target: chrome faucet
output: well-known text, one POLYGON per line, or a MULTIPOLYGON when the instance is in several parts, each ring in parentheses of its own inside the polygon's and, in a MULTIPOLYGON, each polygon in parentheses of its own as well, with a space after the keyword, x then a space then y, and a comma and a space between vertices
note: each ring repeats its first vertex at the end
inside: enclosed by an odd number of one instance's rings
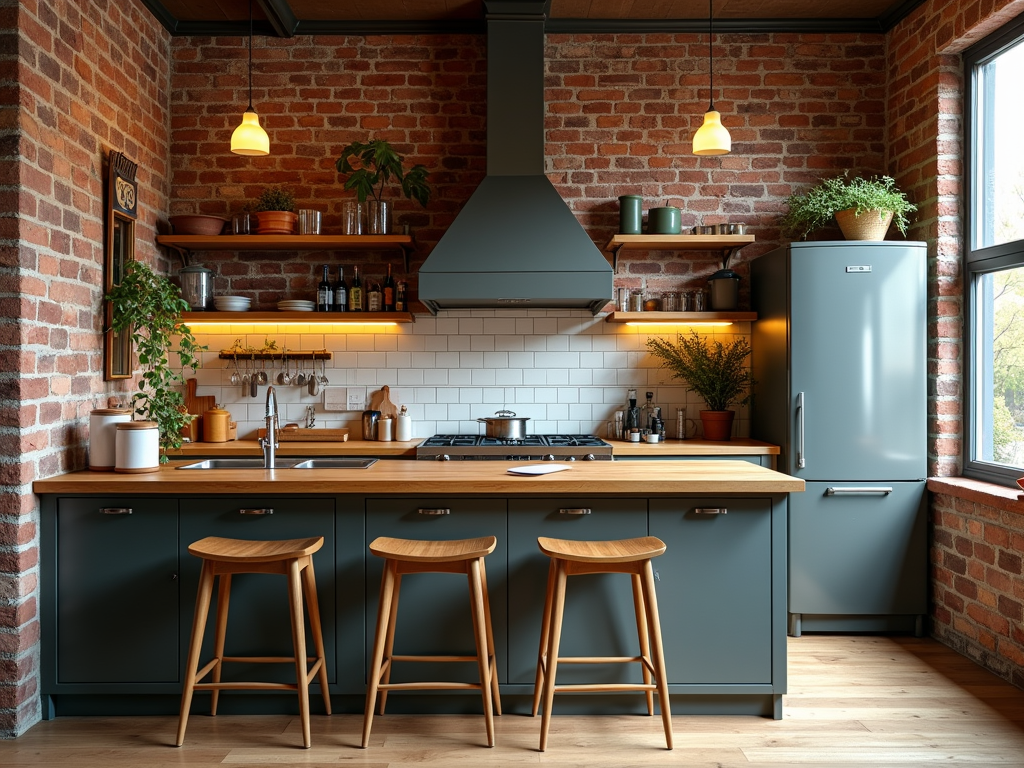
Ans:
POLYGON ((278 446, 278 404, 275 390, 273 386, 268 386, 266 404, 266 435, 258 440, 263 451, 265 468, 272 469, 276 462, 276 450, 278 446))

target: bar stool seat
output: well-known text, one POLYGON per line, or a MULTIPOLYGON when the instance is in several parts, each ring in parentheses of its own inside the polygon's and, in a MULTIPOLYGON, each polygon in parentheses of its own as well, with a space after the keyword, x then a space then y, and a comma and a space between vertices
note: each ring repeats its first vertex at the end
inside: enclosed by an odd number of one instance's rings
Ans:
POLYGON ((369 544, 370 553, 385 560, 365 708, 362 747, 368 746, 377 693, 380 692, 379 714, 383 716, 388 692, 392 690, 422 690, 481 689, 488 746, 495 745, 493 715, 501 713, 493 635, 484 562, 484 557, 494 551, 497 541, 493 535, 474 539, 426 541, 379 537, 369 544), (445 573, 466 574, 469 582, 470 602, 477 653, 473 656, 445 655, 393 655, 394 637, 402 576, 411 573, 445 573), (420 682, 390 683, 391 671, 396 661, 409 662, 477 662, 480 683, 442 682, 420 682))
POLYGON ((182 746, 194 690, 211 690, 211 715, 216 715, 220 690, 294 690, 298 692, 304 747, 311 747, 308 687, 313 678, 318 677, 327 715, 331 715, 331 707, 325 656, 313 568, 312 555, 323 547, 323 536, 300 539, 252 541, 208 536, 188 546, 189 553, 203 560, 183 690, 176 745, 182 746), (225 656, 224 649, 232 574, 265 573, 286 575, 288 579, 290 612, 294 653, 293 657, 255 657, 225 656), (293 663, 296 670, 297 683, 253 682, 220 682, 224 662, 275 663, 293 663), (214 579, 220 577, 218 590, 214 658, 199 670, 199 663, 203 638, 213 592, 214 579), (302 600, 304 595, 308 609, 310 628, 316 656, 307 658, 302 600), (212 672, 211 682, 199 682, 212 672))
POLYGON ((543 553, 551 558, 544 607, 532 713, 536 716, 543 696, 543 712, 539 751, 546 749, 555 692, 607 692, 640 691, 645 692, 649 716, 654 714, 654 691, 658 694, 667 747, 673 749, 672 728, 666 669, 651 559, 665 553, 666 545, 655 536, 609 541, 582 541, 538 537, 538 546, 543 553), (640 653, 637 657, 559 657, 559 650, 567 576, 597 573, 623 573, 631 575, 640 653), (589 684, 555 685, 558 663, 606 664, 611 663, 640 663, 644 684, 589 684))

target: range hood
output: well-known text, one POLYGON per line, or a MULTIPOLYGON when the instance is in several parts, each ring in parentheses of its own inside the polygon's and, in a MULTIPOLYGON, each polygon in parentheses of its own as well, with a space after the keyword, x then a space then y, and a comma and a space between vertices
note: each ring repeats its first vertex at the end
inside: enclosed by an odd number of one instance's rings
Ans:
POLYGON ((490 308, 584 308, 595 314, 613 298, 613 270, 544 174, 544 1, 487 2, 487 174, 426 260, 419 273, 419 299, 434 315, 441 309, 490 308))

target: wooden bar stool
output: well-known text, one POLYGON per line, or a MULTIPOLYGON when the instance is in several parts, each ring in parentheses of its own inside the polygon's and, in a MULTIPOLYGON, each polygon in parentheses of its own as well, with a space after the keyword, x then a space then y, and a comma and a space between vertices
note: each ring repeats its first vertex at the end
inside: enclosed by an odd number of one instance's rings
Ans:
POLYGON ((493 714, 501 714, 493 635, 484 562, 484 557, 494 551, 497 542, 493 535, 471 539, 438 541, 425 541, 378 537, 369 546, 371 553, 385 560, 365 708, 362 747, 368 746, 376 697, 380 690, 380 705, 379 714, 383 716, 388 690, 426 690, 481 689, 488 745, 495 745, 493 714), (468 575, 471 610, 477 654, 473 656, 443 655, 393 655, 394 639, 400 588, 402 576, 415 573, 452 573, 468 575), (480 683, 440 682, 390 683, 394 661, 442 662, 478 662, 480 683))
POLYGON ((551 558, 546 593, 532 713, 536 716, 543 694, 543 715, 539 750, 545 752, 555 692, 575 691, 598 692, 642 691, 646 694, 649 716, 654 714, 653 693, 657 690, 668 750, 673 748, 672 724, 662 639, 651 559, 664 553, 667 547, 658 537, 647 537, 610 541, 579 541, 538 537, 539 549, 551 558), (563 616, 567 576, 596 573, 631 573, 640 652, 638 657, 558 657, 563 616), (638 663, 642 664, 643 684, 589 684, 555 685, 558 663, 638 663))
POLYGON ((185 686, 183 691, 176 746, 182 745, 194 690, 211 690, 211 715, 216 715, 220 690, 298 690, 304 748, 311 747, 308 688, 313 677, 318 676, 327 715, 332 714, 325 657, 313 569, 312 555, 323 546, 323 537, 287 540, 255 541, 208 537, 189 545, 189 553, 203 560, 186 670, 185 686), (294 653, 292 657, 241 657, 224 655, 231 576, 240 573, 266 573, 287 575, 294 653), (298 683, 248 682, 220 682, 224 662, 275 663, 294 663, 298 683), (204 632, 212 596, 214 580, 219 577, 214 658, 202 668, 198 669, 204 632), (303 592, 308 606, 309 620, 316 656, 307 658, 302 603, 303 592), (212 682, 198 682, 212 671, 212 682))

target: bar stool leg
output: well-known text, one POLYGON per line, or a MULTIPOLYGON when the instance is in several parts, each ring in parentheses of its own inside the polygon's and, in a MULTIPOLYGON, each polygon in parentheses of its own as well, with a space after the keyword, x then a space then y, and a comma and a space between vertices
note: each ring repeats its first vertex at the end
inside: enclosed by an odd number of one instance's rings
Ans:
POLYGON ((500 698, 495 646, 492 626, 489 594, 487 583, 485 561, 480 559, 480 574, 483 596, 485 624, 487 633, 487 643, 490 665, 491 677, 489 683, 491 694, 493 698, 494 714, 498 716, 502 715, 500 698))
POLYGON ((184 686, 179 717, 179 723, 175 746, 179 747, 183 744, 198 668, 204 631, 210 607, 214 579, 211 566, 205 560, 202 565, 195 612, 193 622, 191 640, 186 665, 184 686))
POLYGON ((493 713, 493 696, 491 683, 490 648, 487 629, 484 623, 485 615, 485 605, 481 577, 481 559, 470 560, 468 570, 471 610, 476 644, 479 675, 488 745, 492 748, 495 744, 493 713))
POLYGON ((387 629, 395 581, 396 561, 386 560, 383 574, 378 606, 378 615, 372 657, 372 662, 369 677, 367 683, 367 696, 364 711, 364 720, 361 747, 367 748, 372 725, 373 711, 380 681, 387 629))
POLYGON ((544 694, 540 743, 539 751, 545 752, 553 705, 562 620, 563 620, 565 594, 567 577, 565 561, 559 559, 552 562, 557 562, 550 625, 549 641, 547 651, 547 666, 544 683, 544 694))
POLYGON ((310 721, 308 691, 307 658, 305 642, 305 624, 303 616, 301 579, 297 560, 289 561, 288 578, 290 611, 299 701, 299 710, 303 736, 303 744, 306 749, 311 747, 310 721))
POLYGON ((552 558, 549 562, 549 571, 546 586, 545 601, 542 616, 541 632, 532 709, 532 716, 536 717, 539 709, 545 677, 544 669, 550 630, 551 613, 554 588, 556 577, 556 564, 552 558))
MULTIPOLYGON (((382 684, 389 685, 393 668, 393 653, 401 585, 402 581, 402 574, 398 573, 396 566, 390 612, 388 620, 384 654, 383 658, 385 663, 382 684)), ((379 699, 378 714, 382 716, 385 714, 385 708, 388 695, 388 689, 379 691, 379 699)))
POLYGON ((652 565, 649 559, 644 564, 642 580, 648 627, 651 634, 652 646, 652 662, 655 668, 655 675, 657 679, 658 694, 668 750, 673 750, 673 741, 672 726, 666 667, 663 646, 652 565))
POLYGON ((310 557, 306 565, 301 572, 312 637, 317 657, 320 663, 318 678, 321 688, 326 714, 331 715, 331 704, 325 652, 322 634, 322 627, 319 609, 312 558, 310 557))
MULTIPOLYGON (((218 662, 211 671, 211 682, 220 684, 223 668, 223 660, 230 598, 231 574, 221 574, 217 579, 218 585, 214 657, 218 662)), ((211 692, 211 716, 216 716, 219 700, 220 689, 214 688, 211 692)))
MULTIPOLYGON (((640 575, 633 573, 631 577, 635 612, 640 648, 640 653, 642 660, 641 665, 644 685, 651 685, 651 673, 645 660, 651 660, 645 605, 642 593, 642 585, 640 575)), ((654 693, 650 690, 645 691, 649 717, 654 715, 654 693)))

